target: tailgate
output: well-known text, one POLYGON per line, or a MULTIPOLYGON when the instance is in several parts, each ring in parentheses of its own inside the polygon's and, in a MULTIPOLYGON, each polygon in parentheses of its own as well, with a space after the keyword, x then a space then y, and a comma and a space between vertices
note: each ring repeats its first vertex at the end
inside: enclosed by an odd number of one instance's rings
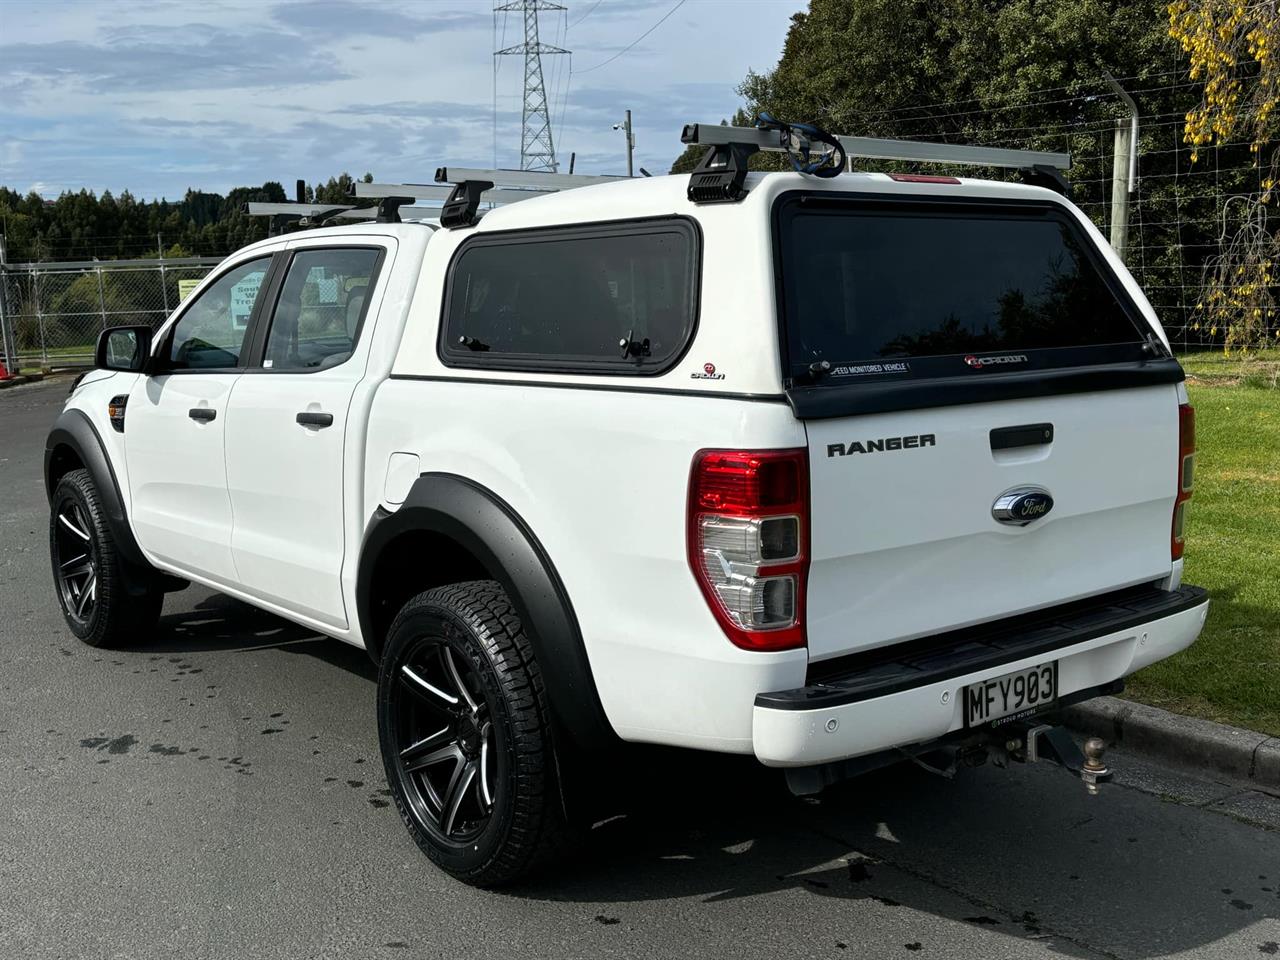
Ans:
POLYGON ((812 522, 807 604, 808 643, 812 659, 822 659, 1003 617, 1168 576, 1178 425, 1176 387, 1161 386, 808 421, 812 522), (1036 515, 1025 525, 997 520, 995 506, 1002 493, 1027 489, 1046 491, 1053 505, 1033 499, 1027 509, 1036 515))

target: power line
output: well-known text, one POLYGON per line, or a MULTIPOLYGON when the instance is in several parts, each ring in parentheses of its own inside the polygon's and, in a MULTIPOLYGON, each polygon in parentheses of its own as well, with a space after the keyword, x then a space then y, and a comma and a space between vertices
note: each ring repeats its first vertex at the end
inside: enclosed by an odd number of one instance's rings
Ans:
POLYGON ((613 56, 602 62, 584 70, 578 71, 579 74, 590 72, 609 64, 628 52, 653 32, 682 6, 687 0, 680 0, 661 18, 635 40, 613 56))
MULTIPOLYGON (((1023 92, 1021 95, 1027 97, 1050 93, 1066 92, 1093 85, 1106 85, 1105 79, 1098 78, 1091 80, 1080 80, 1064 86, 1041 88, 1023 92)), ((982 103, 982 98, 971 97, 889 109, 875 112, 889 114, 905 112, 909 110, 920 110, 966 103, 982 103)), ((1120 84, 1134 80, 1148 81, 1153 79, 1187 72, 1186 67, 1173 70, 1115 78, 1120 84)), ((998 96, 990 99, 999 100, 998 96)), ((1066 98, 1075 100, 1077 97, 1066 98)))
POLYGON ((596 0, 596 2, 588 9, 586 13, 569 25, 569 29, 575 27, 584 21, 588 17, 599 7, 603 0, 596 0))

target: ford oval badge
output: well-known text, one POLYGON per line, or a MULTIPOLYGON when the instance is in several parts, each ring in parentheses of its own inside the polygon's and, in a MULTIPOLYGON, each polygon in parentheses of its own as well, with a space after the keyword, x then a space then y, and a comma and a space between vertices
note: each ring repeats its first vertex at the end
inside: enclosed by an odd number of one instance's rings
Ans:
POLYGON ((1001 495, 992 506, 992 516, 1000 523, 1019 526, 1024 526, 1047 515, 1053 507, 1054 500, 1047 490, 1037 487, 1024 487, 1011 490, 1001 495))

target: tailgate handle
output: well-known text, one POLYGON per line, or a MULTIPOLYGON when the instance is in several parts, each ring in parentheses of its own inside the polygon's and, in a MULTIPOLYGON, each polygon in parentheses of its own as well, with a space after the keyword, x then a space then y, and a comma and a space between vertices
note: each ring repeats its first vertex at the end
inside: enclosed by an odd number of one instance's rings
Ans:
POLYGON ((990 430, 990 446, 993 451, 1053 443, 1054 428, 1052 423, 1038 423, 997 428, 990 430))

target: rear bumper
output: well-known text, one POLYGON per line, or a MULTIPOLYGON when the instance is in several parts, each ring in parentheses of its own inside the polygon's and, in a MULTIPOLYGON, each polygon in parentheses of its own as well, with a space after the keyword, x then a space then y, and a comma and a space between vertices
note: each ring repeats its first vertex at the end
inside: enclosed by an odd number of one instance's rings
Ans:
POLYGON ((1110 683, 1189 646, 1201 632, 1210 601, 1202 587, 1184 586, 1175 591, 1138 591, 986 628, 975 628, 864 655, 833 671, 829 668, 804 687, 757 695, 753 712, 752 741, 756 757, 766 765, 784 767, 807 766, 856 757, 935 739, 964 728, 961 691, 967 685, 1055 659, 1059 661, 1059 697, 1110 683))

